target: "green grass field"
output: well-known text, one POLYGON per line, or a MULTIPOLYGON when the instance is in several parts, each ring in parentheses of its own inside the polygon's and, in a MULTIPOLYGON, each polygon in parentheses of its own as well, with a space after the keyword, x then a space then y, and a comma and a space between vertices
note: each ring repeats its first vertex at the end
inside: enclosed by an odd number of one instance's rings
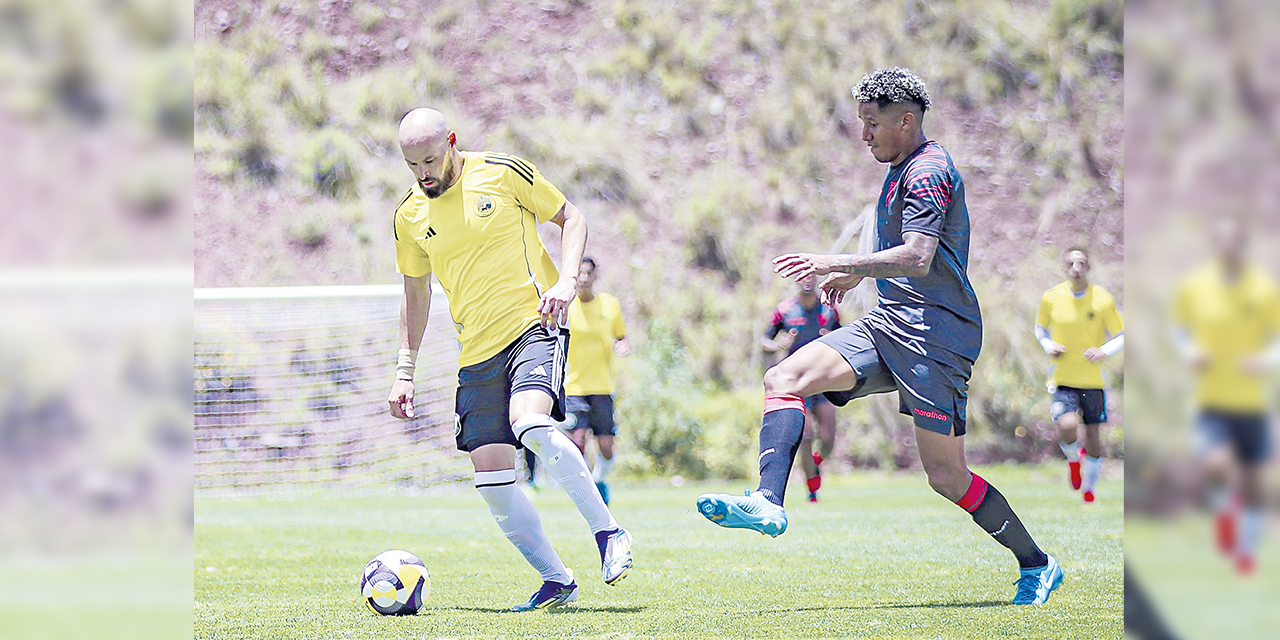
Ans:
POLYGON ((279 501, 197 502, 195 552, 195 637, 205 639, 552 637, 667 638, 731 637, 984 638, 1119 638, 1122 634, 1123 488, 1119 479, 1103 479, 1098 504, 1084 505, 1066 485, 1061 464, 1041 467, 997 466, 978 470, 1007 496, 1043 548, 1059 557, 1068 575, 1048 604, 1037 607, 1010 606, 1017 566, 1009 553, 980 530, 964 512, 929 490, 922 474, 865 473, 827 480, 819 505, 804 503, 799 485, 792 483, 788 532, 775 540, 742 530, 723 530, 704 520, 694 509, 695 496, 707 491, 738 491, 748 483, 672 486, 613 486, 615 516, 634 533, 636 566, 625 580, 611 588, 598 575, 598 554, 583 521, 560 489, 543 490, 535 498, 547 532, 582 586, 579 604, 562 610, 514 614, 505 609, 526 599, 540 581, 500 533, 477 493, 467 489, 423 497, 279 501), (370 614, 358 597, 358 573, 368 558, 391 547, 419 554, 431 572, 432 592, 425 609, 417 617, 391 618, 370 614))
MULTIPOLYGON (((1131 518, 1126 524, 1130 568, 1172 630, 1182 638, 1192 640, 1275 638, 1280 621, 1280 549, 1274 533, 1266 537, 1258 553, 1258 572, 1247 578, 1242 578, 1235 573, 1229 560, 1218 553, 1214 544, 1212 521, 1205 515, 1190 514, 1170 520, 1131 518)), ((1273 518, 1267 525, 1273 532, 1278 526, 1273 518)))
POLYGON ((0 557, 0 636, 6 640, 166 640, 189 636, 192 628, 192 585, 187 576, 190 553, 162 549, 145 552, 105 552, 53 555, 43 554, 0 557))

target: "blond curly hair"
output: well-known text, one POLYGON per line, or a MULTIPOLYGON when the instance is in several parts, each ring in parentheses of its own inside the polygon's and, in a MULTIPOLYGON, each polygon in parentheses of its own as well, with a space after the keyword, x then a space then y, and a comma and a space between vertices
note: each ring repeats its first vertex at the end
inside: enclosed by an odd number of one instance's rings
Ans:
POLYGON ((932 105, 924 81, 908 69, 900 67, 890 67, 876 70, 865 75, 851 91, 854 98, 860 103, 875 102, 882 108, 892 103, 914 102, 919 104, 923 110, 928 110, 932 105))

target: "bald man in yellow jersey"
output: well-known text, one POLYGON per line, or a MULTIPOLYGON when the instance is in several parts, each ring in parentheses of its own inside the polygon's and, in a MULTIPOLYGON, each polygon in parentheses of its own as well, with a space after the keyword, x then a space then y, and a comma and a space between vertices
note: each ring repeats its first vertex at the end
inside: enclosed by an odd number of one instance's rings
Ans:
POLYGON ((1216 529, 1220 550, 1233 557, 1239 572, 1251 573, 1264 522, 1263 470, 1272 453, 1265 375, 1280 362, 1280 293, 1274 280, 1260 269, 1246 262, 1247 227, 1241 220, 1226 218, 1218 220, 1211 229, 1217 257, 1189 274, 1178 288, 1173 309, 1176 342, 1181 353, 1196 373, 1197 440, 1208 477, 1210 506, 1216 511, 1216 529))
POLYGON ((441 113, 420 107, 409 112, 399 124, 399 143, 405 160, 417 180, 396 209, 394 223, 397 268, 404 280, 400 327, 400 359, 388 403, 396 418, 413 418, 413 372, 431 304, 429 279, 433 272, 447 296, 461 347, 456 399, 455 432, 457 447, 470 455, 475 471, 475 485, 504 534, 541 576, 544 584, 515 611, 561 606, 578 598, 579 587, 544 533, 539 516, 526 495, 515 487, 515 451, 522 446, 532 449, 586 519, 600 552, 602 578, 610 585, 623 578, 632 566, 631 535, 617 524, 594 485, 585 461, 571 440, 556 428, 554 420, 564 420, 563 382, 568 331, 565 321, 587 236, 587 219, 530 162, 504 154, 460 151, 441 113), (548 221, 562 228, 562 277, 537 234, 536 225, 548 221))
POLYGON ((1090 265, 1087 253, 1081 249, 1072 249, 1065 253, 1064 269, 1068 280, 1043 293, 1036 321, 1035 334, 1042 347, 1053 360, 1048 385, 1052 395, 1051 414, 1059 429, 1059 445, 1068 461, 1070 481, 1073 489, 1081 490, 1084 502, 1094 502, 1097 482, 1101 473, 1103 450, 1099 427, 1107 421, 1104 381, 1098 362, 1123 350, 1123 319, 1112 296, 1098 285, 1090 284, 1088 277, 1090 265), (1084 424, 1084 448, 1078 445, 1078 432, 1084 424))

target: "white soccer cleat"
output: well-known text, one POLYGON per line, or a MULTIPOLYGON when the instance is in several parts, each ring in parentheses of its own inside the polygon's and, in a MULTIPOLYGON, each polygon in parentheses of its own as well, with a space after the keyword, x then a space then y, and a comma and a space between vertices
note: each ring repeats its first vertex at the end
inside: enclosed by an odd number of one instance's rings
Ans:
POLYGON ((601 555, 602 569, 602 578, 606 584, 612 585, 624 578, 633 566, 632 547, 632 538, 626 530, 621 528, 611 532, 600 532, 596 534, 597 542, 601 555))

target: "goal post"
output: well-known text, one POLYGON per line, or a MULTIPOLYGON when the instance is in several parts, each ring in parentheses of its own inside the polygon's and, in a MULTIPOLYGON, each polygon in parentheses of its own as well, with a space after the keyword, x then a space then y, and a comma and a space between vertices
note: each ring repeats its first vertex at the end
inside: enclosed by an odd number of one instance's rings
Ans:
POLYGON ((275 497, 409 493, 471 478, 471 465, 454 445, 454 396, 459 348, 444 293, 435 287, 428 325, 419 354, 415 385, 415 419, 399 420, 389 414, 387 401, 397 361, 401 285, 195 289, 194 325, 195 492, 200 497, 275 497))

